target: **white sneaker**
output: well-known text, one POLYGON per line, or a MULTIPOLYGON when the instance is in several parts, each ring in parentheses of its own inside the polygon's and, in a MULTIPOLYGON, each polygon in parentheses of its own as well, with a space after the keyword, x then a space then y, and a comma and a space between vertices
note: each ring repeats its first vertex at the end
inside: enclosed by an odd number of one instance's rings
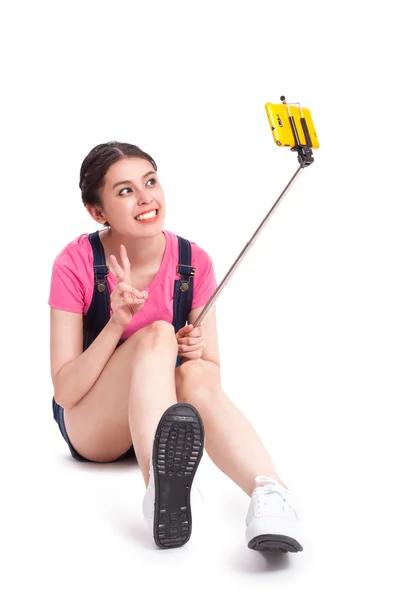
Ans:
POLYGON ((174 548, 182 546, 187 543, 191 535, 192 523, 190 496, 192 483, 203 453, 204 445, 204 427, 199 413, 191 404, 178 403, 168 408, 160 419, 156 432, 153 447, 149 483, 143 501, 143 512, 146 524, 153 533, 154 540, 159 548, 174 548))
POLYGON ((250 549, 274 552, 295 552, 302 551, 300 526, 297 514, 293 504, 291 492, 282 486, 274 478, 263 476, 258 476, 255 481, 266 485, 256 487, 253 492, 246 521, 247 526, 246 535, 246 541, 250 549))

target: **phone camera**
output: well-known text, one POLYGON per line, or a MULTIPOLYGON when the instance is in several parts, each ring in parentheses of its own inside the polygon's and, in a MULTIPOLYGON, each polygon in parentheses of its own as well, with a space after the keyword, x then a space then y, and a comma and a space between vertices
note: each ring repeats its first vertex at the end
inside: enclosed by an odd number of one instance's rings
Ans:
POLYGON ((283 124, 278 114, 277 116, 277 122, 279 126, 279 127, 283 127, 283 124))

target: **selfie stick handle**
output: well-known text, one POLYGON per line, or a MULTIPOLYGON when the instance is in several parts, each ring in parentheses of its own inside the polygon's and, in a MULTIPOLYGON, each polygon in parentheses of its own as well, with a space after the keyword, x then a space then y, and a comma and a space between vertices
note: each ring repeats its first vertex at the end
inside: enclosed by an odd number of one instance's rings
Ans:
MULTIPOLYGON (((294 119, 290 120, 295 141, 295 146, 290 150, 298 152, 298 159, 300 166, 295 173, 259 226, 249 241, 245 246, 223 279, 194 323, 194 327, 201 326, 209 312, 213 307, 220 294, 239 264, 255 241, 268 221, 303 169, 311 164, 314 160, 312 153, 312 147, 306 146, 300 144, 299 138, 294 119)), ((310 138, 307 130, 306 139, 308 144, 310 138)), ((285 97, 281 97, 281 101, 285 101, 285 97)))

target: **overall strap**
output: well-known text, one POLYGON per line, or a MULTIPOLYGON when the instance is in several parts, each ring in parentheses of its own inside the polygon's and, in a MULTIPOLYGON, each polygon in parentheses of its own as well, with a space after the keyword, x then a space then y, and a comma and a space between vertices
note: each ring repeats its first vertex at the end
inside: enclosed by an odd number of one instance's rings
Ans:
POLYGON ((84 325, 83 329, 84 335, 84 340, 83 349, 86 350, 105 326, 110 318, 110 297, 107 282, 107 276, 109 272, 109 268, 106 264, 104 250, 99 237, 99 230, 89 234, 88 238, 93 250, 94 288, 91 305, 84 318, 84 325))
POLYGON ((189 241, 177 235, 179 248, 179 257, 177 269, 177 273, 180 275, 180 279, 174 281, 174 299, 173 322, 175 333, 180 329, 185 326, 191 309, 193 297, 193 279, 196 269, 191 264, 191 245, 189 241))
MULTIPOLYGON (((84 318, 83 328, 84 332, 84 346, 82 350, 86 350, 105 326, 110 318, 110 297, 106 279, 109 272, 98 231, 89 234, 88 238, 93 250, 94 287, 92 301, 90 306, 84 318)), ((173 322, 175 333, 186 324, 191 308, 193 297, 193 279, 196 269, 191 264, 191 246, 188 240, 178 236, 179 257, 177 269, 180 279, 174 281, 173 322)))

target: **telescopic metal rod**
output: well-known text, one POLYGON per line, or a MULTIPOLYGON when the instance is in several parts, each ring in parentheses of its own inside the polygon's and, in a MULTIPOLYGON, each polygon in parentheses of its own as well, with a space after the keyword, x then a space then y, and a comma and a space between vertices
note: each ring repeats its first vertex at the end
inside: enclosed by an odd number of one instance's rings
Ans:
POLYGON ((272 207, 255 232, 249 241, 245 246, 225 276, 198 317, 194 324, 194 327, 201 326, 213 306, 236 269, 247 252, 253 244, 272 215, 299 175, 306 165, 302 164, 298 169, 272 207))

